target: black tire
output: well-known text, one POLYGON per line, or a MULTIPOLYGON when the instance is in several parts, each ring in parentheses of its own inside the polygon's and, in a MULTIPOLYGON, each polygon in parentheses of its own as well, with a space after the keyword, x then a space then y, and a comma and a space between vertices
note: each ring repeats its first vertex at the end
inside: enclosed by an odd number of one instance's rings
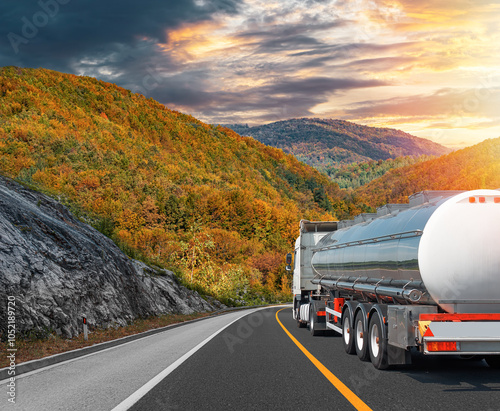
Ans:
POLYGON ((388 368, 388 358, 387 339, 383 337, 383 327, 385 327, 378 312, 374 312, 371 317, 369 326, 368 341, 369 354, 372 363, 376 369, 382 370, 388 368))
POLYGON ((355 316, 354 325, 354 343, 357 355, 360 360, 365 361, 369 361, 370 357, 368 347, 368 336, 366 324, 363 311, 359 310, 355 316))
POLYGON ((500 355, 487 355, 489 356, 485 356, 485 359, 490 368, 499 369, 500 369, 500 355))
POLYGON ((312 336, 316 336, 320 334, 321 333, 320 330, 317 330, 316 325, 315 316, 314 318, 313 304, 311 304, 311 306, 309 318, 309 329, 312 336))
POLYGON ((299 328, 303 328, 307 325, 306 324, 300 321, 299 316, 299 310, 300 312, 299 308, 297 308, 296 319, 297 323, 297 327, 299 328))
POLYGON ((354 334, 350 320, 350 308, 347 307, 344 311, 342 315, 342 335, 343 345, 346 353, 352 355, 356 353, 354 342, 354 334))

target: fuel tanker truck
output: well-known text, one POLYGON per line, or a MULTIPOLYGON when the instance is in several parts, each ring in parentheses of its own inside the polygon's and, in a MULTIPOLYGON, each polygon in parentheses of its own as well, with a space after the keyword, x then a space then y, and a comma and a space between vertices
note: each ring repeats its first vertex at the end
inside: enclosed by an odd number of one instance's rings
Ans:
POLYGON ((329 331, 341 334, 345 351, 373 364, 378 369, 384 369, 391 365, 411 363, 411 352, 415 350, 427 355, 443 355, 482 356, 491 367, 500 368, 500 190, 475 190, 471 191, 424 191, 409 197, 409 204, 388 204, 378 209, 376 213, 362 214, 351 220, 324 222, 301 221, 293 259, 291 254, 287 255, 288 271, 293 260, 293 317, 299 327, 308 327, 312 335, 329 331))

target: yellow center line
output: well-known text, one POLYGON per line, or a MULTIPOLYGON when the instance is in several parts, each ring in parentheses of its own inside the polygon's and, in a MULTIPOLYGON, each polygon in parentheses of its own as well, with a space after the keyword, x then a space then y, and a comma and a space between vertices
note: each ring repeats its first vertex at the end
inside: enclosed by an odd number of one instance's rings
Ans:
POLYGON ((281 322, 278 317, 279 312, 280 312, 286 308, 284 308, 276 312, 276 319, 279 324, 290 338, 306 356, 319 370, 341 394, 358 410, 367 411, 371 411, 371 409, 339 379, 332 373, 319 361, 289 332, 281 322))

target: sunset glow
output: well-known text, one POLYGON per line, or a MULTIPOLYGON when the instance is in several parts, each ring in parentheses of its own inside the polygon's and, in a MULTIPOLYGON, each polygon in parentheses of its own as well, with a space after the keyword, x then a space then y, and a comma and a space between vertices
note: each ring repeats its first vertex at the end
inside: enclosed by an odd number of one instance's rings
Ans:
POLYGON ((171 108, 191 114, 208 123, 246 123, 253 125, 300 117, 316 117, 342 119, 373 126, 392 127, 456 148, 475 144, 485 139, 500 137, 500 67, 498 63, 500 48, 500 3, 487 1, 401 0, 273 0, 193 0, 184 2, 148 0, 144 3, 121 4, 118 25, 115 8, 90 7, 84 11, 74 2, 61 6, 57 14, 31 38, 14 42, 23 32, 23 24, 39 11, 36 5, 31 8, 10 1, 3 8, 2 27, 9 42, 0 47, 0 63, 28 67, 41 67, 95 77, 112 82, 155 99, 171 108))
MULTIPOLYGON (((498 24, 500 4, 429 1, 416 7, 410 2, 387 2, 383 4, 369 1, 345 2, 287 2, 286 11, 282 2, 269 3, 257 0, 248 0, 238 15, 222 15, 209 24, 187 24, 168 33, 169 43, 163 47, 187 71, 203 67, 206 73, 206 91, 230 93, 227 103, 222 98, 215 107, 195 109, 193 114, 209 122, 242 122, 254 124, 302 116, 341 118, 367 125, 397 128, 454 147, 474 144, 484 139, 500 136, 500 115, 495 107, 499 105, 500 68, 497 61, 500 39, 498 24), (274 107, 257 103, 266 97, 274 101, 274 107), (234 107, 233 100, 237 95, 242 101, 234 107)), ((179 109, 193 112, 188 105, 178 104, 179 109)))

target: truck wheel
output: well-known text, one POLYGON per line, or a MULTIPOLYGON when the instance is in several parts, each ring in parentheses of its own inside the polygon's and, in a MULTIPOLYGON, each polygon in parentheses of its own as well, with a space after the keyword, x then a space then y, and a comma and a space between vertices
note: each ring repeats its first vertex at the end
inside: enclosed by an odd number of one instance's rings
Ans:
POLYGON ((375 368, 380 370, 388 368, 388 360, 387 339, 383 338, 383 330, 382 327, 386 326, 383 325, 380 316, 377 312, 374 312, 370 321, 368 341, 369 350, 369 354, 371 361, 375 368))
POLYGON ((342 317, 342 337, 344 348, 347 354, 355 354, 354 337, 354 333, 351 326, 350 321, 350 309, 346 308, 343 313, 341 319, 342 317))
POLYGON ((369 357, 367 332, 364 319, 364 315, 361 310, 355 315, 354 328, 354 339, 356 351, 356 353, 361 361, 368 361, 370 357, 369 357))
POLYGON ((299 317, 300 309, 301 308, 296 308, 296 312, 295 316, 298 328, 304 328, 305 326, 305 324, 304 323, 300 321, 300 315, 299 317))
POLYGON ((485 356, 485 359, 490 368, 499 369, 500 367, 500 356, 498 355, 492 355, 490 356, 485 356))
MULTIPOLYGON (((312 309, 311 308, 309 319, 310 320, 309 325, 310 332, 312 336, 316 336, 320 334, 320 331, 316 329, 316 323, 314 317, 314 313, 312 309)), ((312 305, 311 306, 312 308, 312 305)))

